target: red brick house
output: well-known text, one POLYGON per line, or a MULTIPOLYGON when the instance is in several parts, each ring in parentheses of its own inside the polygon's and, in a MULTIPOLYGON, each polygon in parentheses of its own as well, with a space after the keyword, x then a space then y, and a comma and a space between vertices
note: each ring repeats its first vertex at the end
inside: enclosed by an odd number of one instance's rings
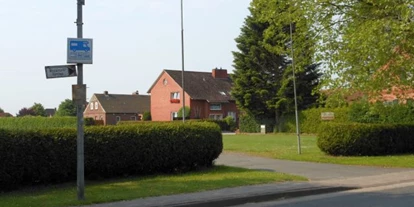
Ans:
POLYGON ((5 112, 6 113, 0 113, 0 117, 13 117, 13 115, 9 113, 5 112))
POLYGON ((150 95, 139 95, 138 92, 131 94, 133 95, 117 94, 109 94, 107 90, 102 94, 94 94, 90 100, 84 112, 84 118, 89 117, 95 120, 103 120, 104 125, 113 125, 120 121, 138 120, 142 120, 142 116, 144 112, 150 111, 150 95))
MULTIPOLYGON (((191 108, 190 119, 222 119, 228 116, 230 116, 237 120, 238 114, 238 110, 234 99, 230 94, 232 83, 226 69, 213 69, 212 72, 203 72, 185 71, 184 73, 185 105, 191 108)), ((148 91, 151 95, 151 115, 153 121, 165 121, 172 120, 178 115, 178 111, 182 108, 182 70, 163 70, 159 76, 148 91)))

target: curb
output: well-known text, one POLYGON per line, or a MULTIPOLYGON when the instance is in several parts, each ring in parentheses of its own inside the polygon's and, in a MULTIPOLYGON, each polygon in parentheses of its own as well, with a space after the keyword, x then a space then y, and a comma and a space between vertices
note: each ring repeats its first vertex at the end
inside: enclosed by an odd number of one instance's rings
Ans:
POLYGON ((324 187, 308 188, 289 191, 273 193, 251 195, 240 197, 227 198, 216 200, 212 200, 198 201, 185 203, 166 205, 168 207, 209 207, 213 206, 218 207, 222 207, 238 205, 249 203, 256 203, 282 199, 298 197, 314 195, 344 191, 359 189, 356 187, 348 187, 336 186, 334 187, 324 187))

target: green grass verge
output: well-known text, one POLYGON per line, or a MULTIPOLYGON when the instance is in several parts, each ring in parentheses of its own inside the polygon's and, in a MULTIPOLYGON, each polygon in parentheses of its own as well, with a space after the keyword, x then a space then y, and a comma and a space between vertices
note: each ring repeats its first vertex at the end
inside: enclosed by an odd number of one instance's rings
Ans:
POLYGON ((327 163, 353 165, 379 166, 384 167, 397 167, 414 168, 414 154, 404 155, 382 156, 354 156, 350 157, 340 156, 330 156, 323 153, 316 145, 316 137, 308 135, 301 135, 301 147, 302 155, 298 154, 297 136, 289 134, 269 134, 267 135, 255 134, 249 135, 235 135, 223 136, 224 150, 227 151, 240 152, 260 156, 278 159, 327 163))
POLYGON ((223 166, 218 166, 210 169, 202 171, 177 175, 170 175, 148 176, 144 177, 91 183, 86 182, 85 196, 86 200, 82 202, 76 200, 76 186, 73 184, 60 185, 52 187, 48 187, 28 189, 16 192, 0 194, 0 206, 15 207, 27 207, 31 206, 54 207, 83 205, 97 203, 102 203, 155 196, 168 195, 203 191, 231 187, 268 183, 288 181, 306 181, 306 178, 290 175, 263 171, 259 171, 223 166))

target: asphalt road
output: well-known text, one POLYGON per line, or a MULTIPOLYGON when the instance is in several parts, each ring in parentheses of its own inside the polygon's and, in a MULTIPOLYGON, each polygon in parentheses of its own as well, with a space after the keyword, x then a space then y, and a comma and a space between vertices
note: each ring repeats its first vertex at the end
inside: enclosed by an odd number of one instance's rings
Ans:
POLYGON ((409 207, 414 206, 414 181, 409 183, 406 183, 384 186, 369 188, 355 190, 343 192, 312 196, 290 199, 274 201, 262 203, 251 203, 243 205, 239 205, 239 207, 333 207, 331 206, 340 207, 409 207))

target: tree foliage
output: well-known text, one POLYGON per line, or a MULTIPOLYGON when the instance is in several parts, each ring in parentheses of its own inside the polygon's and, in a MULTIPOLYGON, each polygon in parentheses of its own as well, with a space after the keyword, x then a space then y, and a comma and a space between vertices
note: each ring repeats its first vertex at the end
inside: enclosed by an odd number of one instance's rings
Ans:
MULTIPOLYGON (((378 92, 395 87, 402 89, 412 88, 414 84, 414 60, 413 56, 414 50, 414 39, 410 37, 414 36, 414 0, 316 0, 312 1, 292 0, 288 1, 280 0, 253 0, 254 9, 260 10, 260 18, 264 21, 270 22, 275 29, 282 22, 290 20, 295 23, 295 32, 293 38, 297 41, 305 44, 295 44, 295 56, 312 51, 316 61, 321 62, 324 69, 324 75, 321 87, 335 89, 351 89, 361 91, 371 96, 379 94, 378 92), (310 31, 313 41, 301 41, 310 31)), ((273 48, 277 51, 282 48, 273 48)), ((267 34, 272 34, 271 29, 267 34)))
POLYGON ((28 108, 24 107, 25 108, 20 109, 17 115, 18 117, 29 116, 35 116, 35 113, 32 108, 28 108))
POLYGON ((329 71, 328 76, 331 80, 329 83, 334 86, 339 87, 370 91, 378 91, 395 86, 402 87, 408 86, 409 87, 413 86, 413 72, 414 60, 412 57, 414 50, 412 37, 414 33, 413 10, 414 0, 318 0, 314 6, 314 20, 320 23, 315 29, 320 31, 319 39, 321 44, 319 43, 320 59, 328 60, 329 71), (332 80, 332 76, 337 77, 332 80))
MULTIPOLYGON (((319 64, 313 64, 313 47, 314 43, 311 37, 313 33, 309 30, 308 21, 302 21, 292 22, 285 14, 290 8, 288 0, 279 1, 273 0, 253 0, 249 9, 251 14, 245 20, 245 22, 241 29, 241 34, 236 39, 237 46, 239 51, 233 52, 235 68, 233 78, 235 82, 232 93, 240 107, 256 118, 261 119, 266 119, 273 118, 277 123, 282 114, 290 112, 294 110, 293 79, 293 69, 295 69, 295 76, 297 80, 299 107, 304 108, 309 107, 316 102, 317 96, 312 94, 313 87, 318 85, 318 79, 320 75, 318 69, 319 64), (291 29, 293 34, 293 45, 291 39, 291 29), (293 47, 294 57, 292 62, 292 45, 293 47), (306 48, 306 50, 296 50, 300 47, 306 48), (293 63, 295 63, 295 68, 293 68, 293 63), (268 9, 271 6, 272 10, 268 9)), ((295 12, 305 14, 300 8, 296 8, 295 12)))
POLYGON ((42 104, 38 103, 34 103, 34 105, 29 108, 33 111, 35 117, 36 116, 46 116, 46 112, 45 109, 42 104))
MULTIPOLYGON (((185 106, 185 118, 190 118, 190 114, 191 110, 189 106, 185 106)), ((178 117, 183 117, 183 108, 181 107, 177 114, 178 117)))
POLYGON ((76 106, 73 102, 73 101, 69 99, 64 99, 66 100, 62 101, 58 108, 58 110, 56 112, 56 116, 76 116, 77 112, 77 110, 76 106))
POLYGON ((4 113, 4 111, 1 107, 0 109, 0 113, 4 113))

